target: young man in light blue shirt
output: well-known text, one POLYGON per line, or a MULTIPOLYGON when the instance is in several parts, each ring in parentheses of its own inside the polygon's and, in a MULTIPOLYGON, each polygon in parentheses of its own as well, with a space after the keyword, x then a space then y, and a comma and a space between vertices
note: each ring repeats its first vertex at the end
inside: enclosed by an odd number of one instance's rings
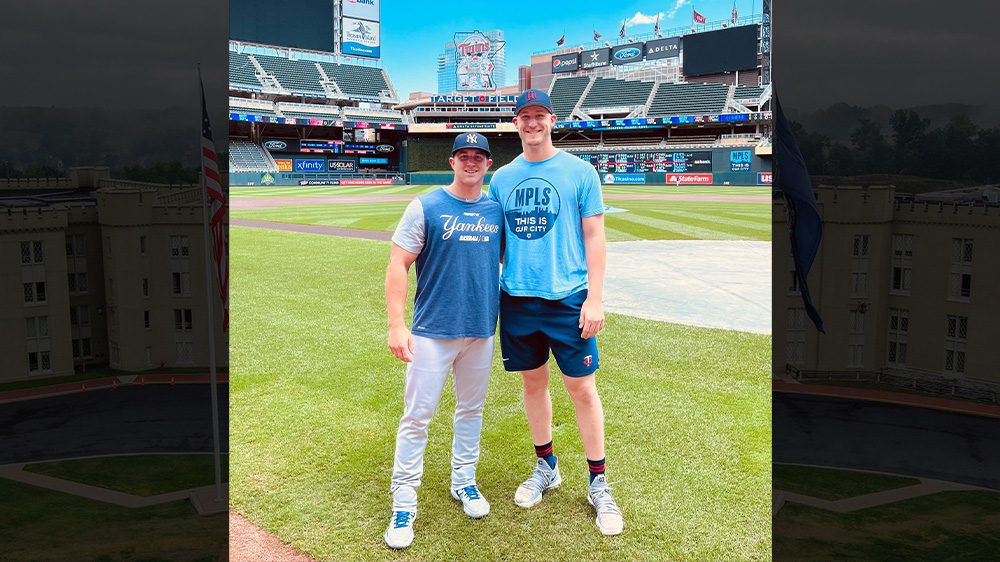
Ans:
POLYGON ((550 135, 556 119, 547 93, 531 89, 517 96, 514 123, 522 142, 523 154, 495 172, 490 183, 489 196, 503 207, 507 233, 501 281, 500 322, 501 349, 505 370, 522 372, 525 408, 538 461, 534 473, 515 491, 515 504, 528 509, 541 501, 543 492, 561 485, 562 478, 552 444, 552 405, 548 388, 549 376, 548 360, 550 349, 562 373, 562 380, 573 401, 590 474, 588 501, 596 508, 596 525, 605 536, 621 534, 624 523, 605 476, 604 425, 603 411, 595 380, 599 363, 596 335, 604 326, 602 299, 606 256, 603 201, 598 173, 589 163, 555 148, 550 135))

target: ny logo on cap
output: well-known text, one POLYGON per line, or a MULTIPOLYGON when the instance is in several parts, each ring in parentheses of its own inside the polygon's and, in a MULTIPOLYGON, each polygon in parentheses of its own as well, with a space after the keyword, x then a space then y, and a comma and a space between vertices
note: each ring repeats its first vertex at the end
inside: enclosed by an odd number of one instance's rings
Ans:
POLYGON ((527 101, 534 101, 537 97, 537 96, 536 92, 532 91, 528 91, 526 97, 527 101))
POLYGON ((477 144, 478 144, 478 139, 476 135, 471 133, 467 135, 466 139, 468 143, 477 144))

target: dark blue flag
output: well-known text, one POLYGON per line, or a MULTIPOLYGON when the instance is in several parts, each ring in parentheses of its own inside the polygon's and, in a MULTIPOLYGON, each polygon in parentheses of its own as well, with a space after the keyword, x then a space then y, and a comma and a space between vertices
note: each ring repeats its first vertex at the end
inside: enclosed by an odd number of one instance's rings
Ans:
POLYGON ((784 194, 788 216, 792 253, 800 290, 806 313, 820 332, 825 333, 822 320, 812 301, 806 280, 819 248, 822 237, 822 222, 806 165, 776 96, 772 96, 776 123, 774 137, 775 183, 784 194))

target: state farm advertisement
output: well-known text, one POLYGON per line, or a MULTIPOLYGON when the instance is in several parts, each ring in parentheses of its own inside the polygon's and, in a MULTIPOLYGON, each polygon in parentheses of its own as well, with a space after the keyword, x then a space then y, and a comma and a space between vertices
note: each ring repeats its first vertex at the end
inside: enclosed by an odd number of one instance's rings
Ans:
POLYGON ((666 179, 666 184, 688 184, 711 185, 713 182, 713 174, 709 173, 678 173, 676 174, 667 174, 666 179))

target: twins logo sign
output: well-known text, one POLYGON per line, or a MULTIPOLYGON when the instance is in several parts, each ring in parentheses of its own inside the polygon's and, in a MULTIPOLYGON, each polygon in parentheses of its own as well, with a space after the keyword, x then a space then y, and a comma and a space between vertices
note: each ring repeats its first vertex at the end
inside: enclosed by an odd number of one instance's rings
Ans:
POLYGON ((530 240, 544 237, 552 228, 561 208, 561 201, 557 189, 550 183, 542 178, 532 177, 524 180, 513 189, 508 198, 504 207, 507 224, 510 231, 520 239, 530 240))

